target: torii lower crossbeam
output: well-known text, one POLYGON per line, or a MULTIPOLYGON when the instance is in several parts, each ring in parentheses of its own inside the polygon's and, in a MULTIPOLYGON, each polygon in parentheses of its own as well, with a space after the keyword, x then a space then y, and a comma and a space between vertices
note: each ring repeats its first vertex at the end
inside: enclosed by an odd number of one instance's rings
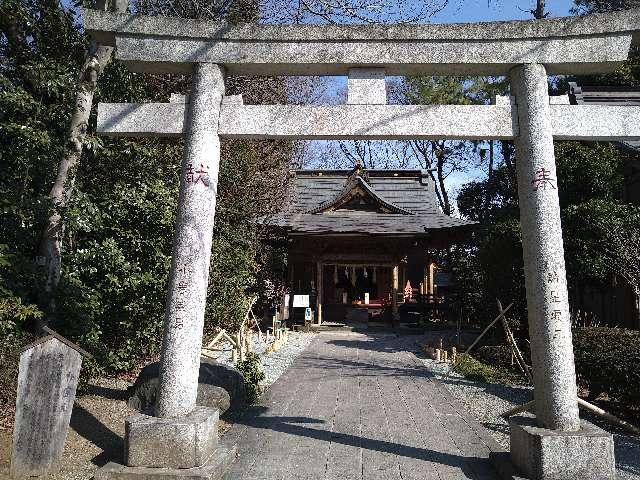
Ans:
MULTIPOLYGON (((279 105, 242 105, 237 97, 226 97, 222 103, 218 132, 220 137, 258 139, 366 139, 397 140, 422 139, 456 139, 473 140, 494 139, 507 140, 516 138, 518 134, 517 108, 502 96, 496 105, 343 105, 321 106, 279 105)), ((640 140, 640 107, 552 104, 550 108, 553 137, 559 140, 589 140, 593 141, 640 140)), ((168 103, 126 104, 99 104, 97 132, 109 136, 180 136, 184 134, 186 103, 168 103)), ((563 100, 567 97, 556 97, 563 100)))

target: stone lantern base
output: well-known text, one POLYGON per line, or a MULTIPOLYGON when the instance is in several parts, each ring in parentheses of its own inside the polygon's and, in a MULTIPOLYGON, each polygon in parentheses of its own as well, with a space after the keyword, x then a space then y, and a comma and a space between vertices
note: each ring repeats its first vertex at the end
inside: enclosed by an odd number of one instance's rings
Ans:
POLYGON ((615 470, 614 444, 612 435, 590 423, 582 421, 580 430, 567 432, 551 430, 538 427, 534 417, 516 416, 509 419, 510 427, 511 459, 515 466, 530 480, 615 480, 615 470))

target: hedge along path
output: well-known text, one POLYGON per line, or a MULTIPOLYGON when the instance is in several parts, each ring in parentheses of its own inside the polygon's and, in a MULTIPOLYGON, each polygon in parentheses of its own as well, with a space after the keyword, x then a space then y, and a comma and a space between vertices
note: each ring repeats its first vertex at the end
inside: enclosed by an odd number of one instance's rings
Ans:
MULTIPOLYGON (((512 332, 506 321, 505 313, 512 307, 513 303, 509 304, 504 311, 500 300, 496 298, 499 314, 481 333, 472 344, 465 352, 466 355, 480 340, 497 321, 501 320, 506 336, 508 342, 513 352, 520 370, 525 374, 530 384, 534 385, 531 373, 531 367, 527 365, 516 343, 512 332)), ((635 435, 640 435, 640 429, 633 425, 578 397, 578 406, 591 412, 635 435)), ((500 416, 507 418, 521 412, 530 411, 534 409, 535 405, 535 401, 533 400, 522 405, 517 406, 505 412, 500 416)))

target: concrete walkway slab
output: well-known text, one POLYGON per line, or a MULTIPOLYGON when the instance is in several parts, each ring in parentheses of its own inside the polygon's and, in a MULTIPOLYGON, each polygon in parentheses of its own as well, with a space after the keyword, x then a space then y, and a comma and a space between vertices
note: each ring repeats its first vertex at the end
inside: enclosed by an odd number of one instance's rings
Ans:
POLYGON ((502 453, 502 449, 478 423, 471 419, 440 383, 431 376, 414 354, 405 350, 396 335, 344 333, 325 333, 319 335, 270 389, 260 404, 251 408, 237 424, 223 437, 223 441, 238 442, 239 458, 226 475, 225 480, 461 480, 493 480, 499 478, 488 459, 491 452, 502 453))

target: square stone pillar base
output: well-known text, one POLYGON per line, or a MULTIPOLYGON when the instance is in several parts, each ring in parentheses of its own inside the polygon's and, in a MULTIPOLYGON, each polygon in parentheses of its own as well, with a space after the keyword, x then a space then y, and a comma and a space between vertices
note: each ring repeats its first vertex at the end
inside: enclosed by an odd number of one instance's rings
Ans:
POLYGON ((556 431, 538 427, 534 417, 517 416, 509 419, 510 426, 511 458, 515 466, 530 480, 615 480, 614 442, 611 434, 587 422, 582 422, 581 430, 570 432, 556 431))
POLYGON ((217 409, 199 406, 185 417, 171 418, 153 417, 141 414, 133 415, 126 420, 125 429, 125 448, 124 457, 125 465, 110 463, 101 468, 95 475, 95 480, 171 480, 175 479, 216 480, 222 477, 230 464, 235 460, 237 451, 235 446, 219 446, 218 429, 219 413, 217 409))
POLYGON ((237 446, 231 446, 219 445, 213 454, 203 466, 185 469, 167 468, 131 467, 111 462, 99 469, 94 476, 94 480, 218 480, 222 479, 228 469, 236 459, 237 455, 237 446))
POLYGON ((172 418, 153 417, 142 414, 133 415, 126 420, 125 427, 125 465, 133 467, 138 466, 164 468, 191 468, 203 465, 213 453, 218 443, 218 428, 219 410, 201 406, 197 406, 193 411, 184 417, 172 418))

